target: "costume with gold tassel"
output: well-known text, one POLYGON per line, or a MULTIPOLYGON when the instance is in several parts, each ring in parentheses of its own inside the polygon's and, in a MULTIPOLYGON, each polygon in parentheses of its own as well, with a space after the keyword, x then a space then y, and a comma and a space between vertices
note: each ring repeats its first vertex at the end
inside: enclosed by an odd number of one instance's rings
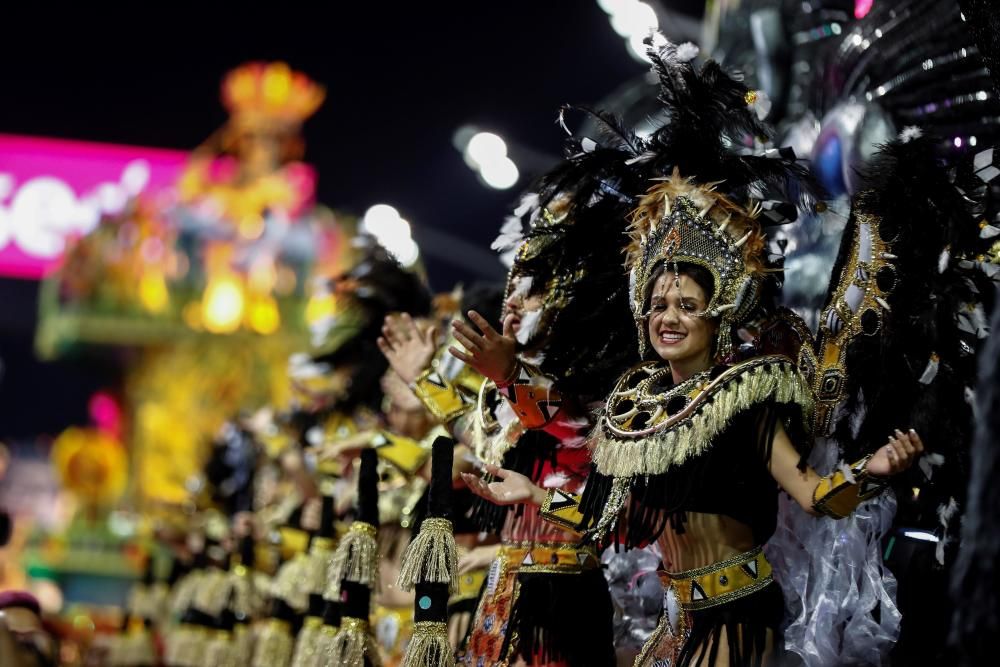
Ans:
POLYGON ((329 663, 349 667, 364 667, 366 661, 375 666, 381 665, 381 659, 370 624, 370 614, 372 590, 378 581, 379 558, 376 537, 379 524, 377 456, 374 450, 366 449, 361 452, 361 462, 358 477, 358 514, 337 548, 329 575, 342 601, 340 627, 329 648, 329 663))

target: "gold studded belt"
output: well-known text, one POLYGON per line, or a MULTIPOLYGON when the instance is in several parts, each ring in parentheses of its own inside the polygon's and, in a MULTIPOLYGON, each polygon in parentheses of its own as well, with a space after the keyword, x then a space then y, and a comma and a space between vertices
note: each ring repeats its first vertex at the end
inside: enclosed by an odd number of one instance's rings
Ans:
POLYGON ((504 545, 501 549, 501 557, 507 563, 513 564, 519 572, 526 573, 538 572, 545 573, 578 573, 599 567, 600 561, 595 548, 591 546, 580 547, 570 544, 558 543, 549 544, 504 545))
POLYGON ((772 569, 760 546, 712 565, 676 573, 658 572, 664 587, 671 586, 682 609, 693 611, 712 607, 743 598, 763 589, 772 582, 772 569))

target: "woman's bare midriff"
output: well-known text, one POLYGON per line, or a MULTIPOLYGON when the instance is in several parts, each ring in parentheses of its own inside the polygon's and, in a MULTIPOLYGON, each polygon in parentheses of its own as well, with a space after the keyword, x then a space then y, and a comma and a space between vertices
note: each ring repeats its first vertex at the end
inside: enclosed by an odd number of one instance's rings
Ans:
POLYGON ((751 528, 745 524, 723 515, 688 512, 681 531, 675 531, 672 526, 668 525, 657 541, 661 550, 664 568, 668 572, 675 573, 711 565, 743 552, 750 551, 755 545, 751 528))

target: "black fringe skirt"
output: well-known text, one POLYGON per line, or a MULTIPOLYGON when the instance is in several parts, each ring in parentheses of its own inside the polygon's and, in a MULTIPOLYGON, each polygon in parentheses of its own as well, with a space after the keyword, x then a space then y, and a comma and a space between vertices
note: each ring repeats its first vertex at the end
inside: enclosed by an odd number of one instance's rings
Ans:
MULTIPOLYGON (((642 660, 635 663, 644 667, 650 667, 672 657, 671 667, 717 667, 722 664, 731 667, 772 667, 783 664, 780 655, 779 629, 783 614, 783 599, 778 584, 772 583, 760 591, 741 599, 702 610, 683 612, 684 636, 678 638, 668 629, 663 633, 659 627, 643 651, 642 660), (717 662, 727 654, 728 661, 717 662)), ((669 625, 665 619, 660 623, 669 625)))
POLYGON ((506 646, 516 639, 515 654, 523 658, 526 663, 549 662, 563 663, 572 667, 613 667, 616 663, 614 644, 612 601, 602 569, 596 568, 576 574, 523 573, 519 575, 519 593, 513 607, 505 642, 506 646))

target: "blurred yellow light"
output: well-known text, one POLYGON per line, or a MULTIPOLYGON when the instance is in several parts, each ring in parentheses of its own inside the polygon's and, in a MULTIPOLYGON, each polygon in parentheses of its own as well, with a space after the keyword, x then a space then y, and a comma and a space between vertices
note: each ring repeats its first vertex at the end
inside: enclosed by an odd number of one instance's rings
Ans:
POLYGON ((238 226, 238 230, 241 236, 248 240, 255 240, 261 236, 265 228, 264 218, 257 214, 244 217, 240 222, 238 226))
POLYGON ((203 301, 202 318, 205 328, 214 333, 231 333, 239 328, 244 309, 244 295, 242 285, 232 276, 213 277, 206 288, 203 301))
POLYGON ((263 91, 266 102, 270 105, 275 106, 279 106, 287 100, 291 89, 292 75, 290 68, 286 63, 279 62, 270 64, 265 71, 263 81, 263 91))
POLYGON ((280 327, 280 315, 275 301, 270 298, 256 300, 251 304, 249 316, 249 322, 252 329, 256 332, 260 334, 266 335, 274 333, 280 327))
POLYGON ((144 308, 153 313, 160 313, 166 308, 169 298, 167 289, 163 275, 158 272, 150 272, 144 274, 140 280, 139 288, 140 300, 144 308))
POLYGON ((307 323, 311 325, 328 318, 333 317, 336 312, 336 302, 333 294, 319 294, 311 296, 306 307, 306 317, 307 323))
POLYGON ((258 293, 269 293, 274 286, 277 280, 277 272, 272 262, 268 261, 255 263, 250 269, 249 282, 249 286, 252 291, 258 293))

